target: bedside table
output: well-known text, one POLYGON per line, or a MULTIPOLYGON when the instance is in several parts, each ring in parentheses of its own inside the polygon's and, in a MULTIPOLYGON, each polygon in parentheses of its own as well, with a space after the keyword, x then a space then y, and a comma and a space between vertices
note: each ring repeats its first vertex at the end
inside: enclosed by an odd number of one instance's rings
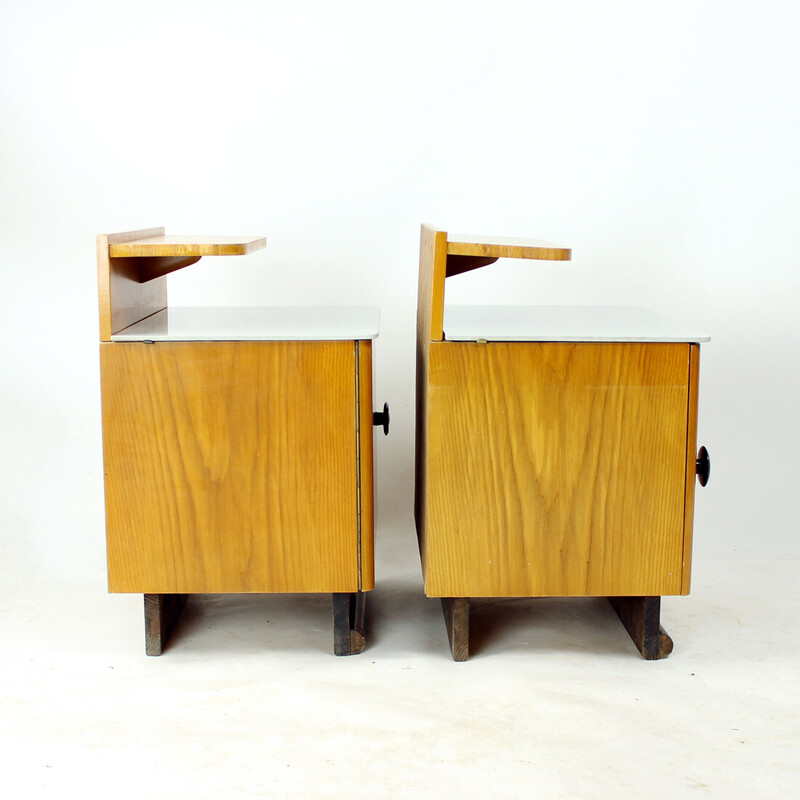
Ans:
POLYGON ((160 228, 97 237, 101 332, 101 371, 109 591, 145 594, 146 654, 159 656, 188 594, 219 593, 315 592, 333 594, 334 650, 338 656, 360 652, 364 645, 364 593, 373 588, 373 470, 372 341, 378 334, 378 308, 168 308, 165 275, 209 255, 245 255, 266 245, 264 238, 167 237, 160 228))
POLYGON ((427 596, 441 597, 454 660, 468 659, 469 597, 607 596, 645 659, 668 656, 673 642, 660 627, 660 597, 689 593, 695 473, 699 470, 707 480, 708 454, 695 457, 699 345, 709 338, 640 310, 588 307, 444 306, 445 279, 504 257, 550 260, 569 260, 570 250, 536 241, 453 236, 423 225, 421 239, 417 346, 417 446, 415 514, 427 596))

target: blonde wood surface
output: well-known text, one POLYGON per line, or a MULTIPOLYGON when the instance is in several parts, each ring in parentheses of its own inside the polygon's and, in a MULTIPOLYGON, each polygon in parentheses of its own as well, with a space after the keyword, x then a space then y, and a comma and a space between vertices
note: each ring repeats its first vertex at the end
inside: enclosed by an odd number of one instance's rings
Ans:
POLYGON ((163 227, 96 236, 98 273, 100 341, 110 341, 111 336, 167 307, 167 287, 165 275, 194 263, 203 255, 243 255, 264 247, 267 241, 262 237, 205 237, 165 236, 163 227))
POLYGON ((165 279, 156 279, 146 284, 140 283, 138 263, 124 258, 111 258, 108 251, 111 246, 129 241, 163 234, 163 227, 97 236, 96 245, 98 276, 100 331, 100 341, 109 341, 112 335, 167 306, 167 287, 165 279))
POLYGON ((686 473, 683 556, 683 568, 681 593, 685 595, 690 593, 693 538, 694 510, 696 479, 697 430, 699 383, 699 370, 700 348, 698 344, 692 344, 690 350, 689 381, 689 395, 687 415, 687 434, 686 473))
POLYGON ((427 462, 426 453, 428 413, 427 409, 428 359, 431 340, 441 340, 444 303, 444 288, 446 272, 446 233, 427 225, 421 225, 418 291, 416 361, 415 494, 415 517, 418 537, 421 544, 420 551, 424 569, 425 549, 423 545, 425 537, 425 519, 427 475, 427 462))
POLYGON ((467 597, 484 596, 665 595, 681 593, 684 552, 684 508, 690 344, 455 343, 432 342, 429 349, 429 386, 427 394, 427 452, 423 451, 422 546, 426 593, 431 596, 467 597))
POLYGON ((374 485, 373 454, 374 430, 372 422, 373 399, 372 344, 371 340, 364 340, 356 343, 359 404, 357 409, 358 421, 357 443, 358 453, 358 472, 359 556, 360 591, 367 591, 374 588, 374 485))
POLYGON ((418 302, 417 331, 418 339, 426 342, 439 340, 443 338, 442 326, 443 322, 447 247, 447 233, 427 225, 422 225, 420 243, 420 264, 418 288, 418 302))
POLYGON ((187 236, 163 235, 163 228, 161 234, 144 236, 110 243, 109 256, 114 257, 200 257, 210 255, 244 255, 266 247, 265 237, 197 236, 187 236))
POLYGON ((101 345, 103 419, 109 583, 110 591, 146 593, 261 592, 350 592, 358 590, 354 342, 317 342, 111 343, 101 345))
POLYGON ((571 260, 571 250, 549 242, 524 238, 476 236, 456 234, 447 234, 447 255, 466 256, 485 258, 507 258, 549 260, 571 260))
POLYGON ((111 260, 120 262, 118 267, 130 280, 143 284, 154 281, 170 273, 195 263, 203 256, 209 255, 214 256, 226 255, 231 256, 248 254, 266 246, 266 238, 259 237, 166 236, 162 228, 123 234, 117 234, 107 238, 107 255, 111 260))
POLYGON ((451 235, 424 223, 421 227, 418 287, 416 369, 415 518, 424 570, 428 550, 425 546, 425 534, 428 482, 427 471, 429 462, 427 457, 429 417, 427 407, 428 395, 429 349, 432 342, 440 342, 444 339, 443 324, 446 277, 486 265, 501 257, 569 260, 571 250, 535 240, 451 235))

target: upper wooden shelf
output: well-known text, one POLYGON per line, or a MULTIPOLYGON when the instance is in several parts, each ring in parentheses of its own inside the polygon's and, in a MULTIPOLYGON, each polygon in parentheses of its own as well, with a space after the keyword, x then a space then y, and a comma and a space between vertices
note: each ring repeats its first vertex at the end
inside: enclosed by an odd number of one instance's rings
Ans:
POLYGON ((448 234, 447 241, 447 255, 472 256, 484 258, 513 258, 547 260, 571 260, 571 250, 549 242, 529 239, 508 237, 482 237, 448 234))
POLYGON ((167 288, 166 275, 195 263, 203 256, 233 256, 249 254, 266 246, 265 237, 221 236, 167 236, 163 226, 108 234, 100 234, 96 237, 101 341, 110 342, 112 336, 141 320, 167 307, 167 288))
POLYGON ((170 236, 162 235, 124 242, 109 244, 109 255, 114 258, 137 257, 200 257, 208 255, 225 256, 245 255, 266 247, 266 239, 262 237, 188 236, 170 236))
POLYGON ((530 239, 507 237, 482 237, 448 234, 447 239, 446 264, 446 276, 449 277, 494 263, 499 258, 508 258, 564 261, 571 259, 571 250, 548 242, 530 239))
POLYGON ((161 234, 139 238, 108 242, 108 256, 113 259, 130 259, 134 266, 127 270, 140 283, 145 283, 197 262, 202 256, 235 256, 249 254, 266 246, 266 239, 262 237, 198 236, 169 236, 161 234))
POLYGON ((486 266, 501 258, 507 258, 564 261, 571 259, 571 249, 544 241, 521 238, 451 234, 427 224, 422 224, 420 238, 420 258, 418 306, 418 336, 425 349, 430 341, 441 341, 443 337, 443 315, 446 278, 486 266))

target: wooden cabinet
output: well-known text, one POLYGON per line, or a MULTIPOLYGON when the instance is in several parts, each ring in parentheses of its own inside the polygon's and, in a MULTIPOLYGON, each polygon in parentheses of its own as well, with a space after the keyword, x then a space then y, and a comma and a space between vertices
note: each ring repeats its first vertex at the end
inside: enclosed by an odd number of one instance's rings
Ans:
POLYGON ((160 230, 98 237, 101 300, 101 364, 109 590, 145 594, 147 652, 158 655, 184 595, 199 593, 326 592, 334 596, 334 642, 337 655, 358 652, 363 646, 363 593, 373 588, 373 484, 372 339, 377 335, 378 309, 167 308, 163 274, 187 261, 238 247, 243 254, 263 240, 170 239, 160 230))
MULTIPOLYGON (((650 623, 661 596, 688 593, 690 580, 699 346, 707 337, 683 331, 657 317, 635 309, 516 307, 444 307, 445 277, 490 263, 498 257, 565 259, 570 251, 538 242, 469 239, 423 227, 418 322, 417 522, 426 595, 443 598, 455 658, 467 658, 469 597, 600 596, 641 599, 616 601, 616 605, 649 609, 650 623)), ((661 656, 672 646, 656 628, 655 646, 661 656)))

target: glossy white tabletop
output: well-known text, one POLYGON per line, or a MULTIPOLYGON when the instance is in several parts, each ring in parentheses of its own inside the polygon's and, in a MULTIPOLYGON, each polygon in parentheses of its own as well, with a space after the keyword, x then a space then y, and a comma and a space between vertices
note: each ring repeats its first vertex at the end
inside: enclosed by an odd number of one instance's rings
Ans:
POLYGON ((710 337, 694 328, 676 323, 641 308, 600 306, 470 306, 447 305, 444 310, 444 331, 446 340, 459 341, 546 341, 593 342, 708 342, 710 337))
POLYGON ((373 339, 378 336, 380 308, 362 306, 358 307, 169 307, 111 336, 112 341, 187 341, 332 340, 358 340, 373 339))

